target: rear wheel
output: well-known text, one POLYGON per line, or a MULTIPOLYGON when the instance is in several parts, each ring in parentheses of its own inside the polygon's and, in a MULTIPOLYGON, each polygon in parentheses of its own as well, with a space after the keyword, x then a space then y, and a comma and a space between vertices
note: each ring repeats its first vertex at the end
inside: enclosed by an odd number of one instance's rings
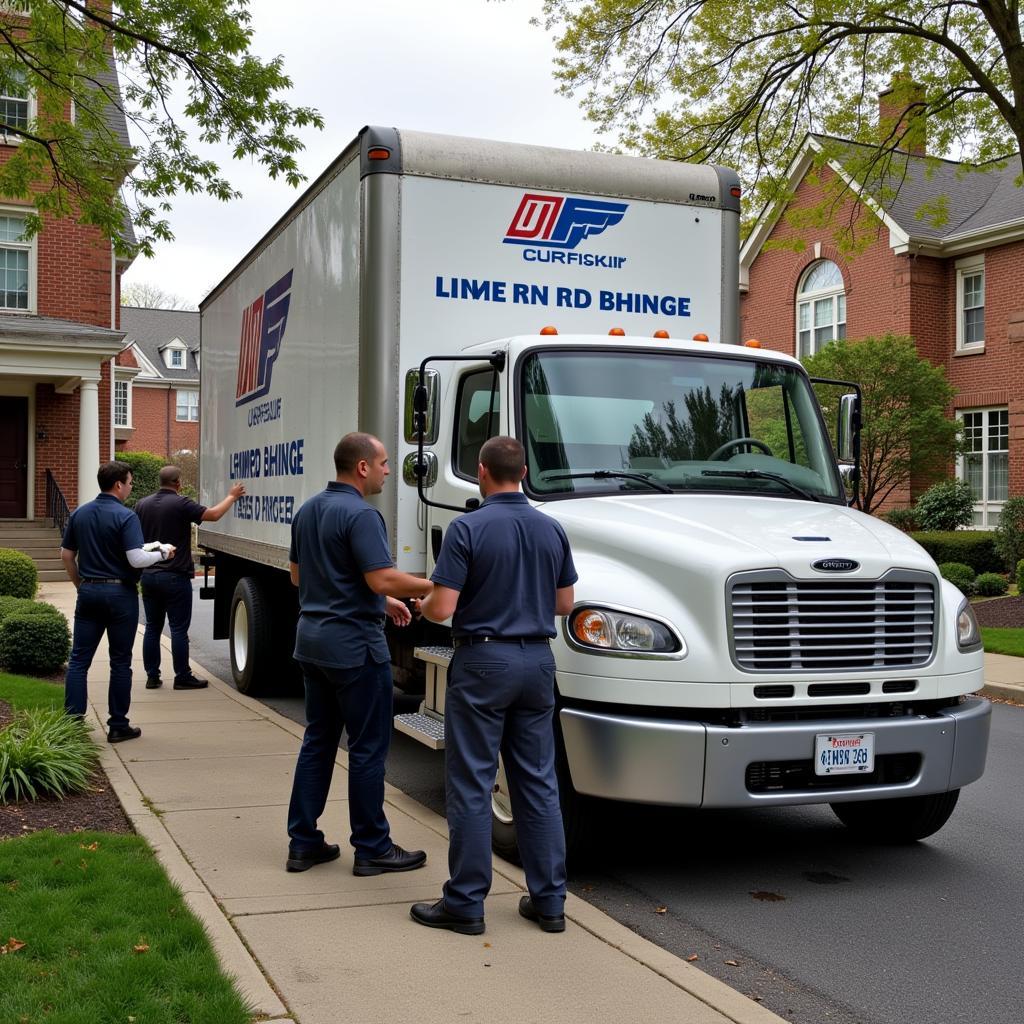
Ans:
POLYGON ((270 602, 264 586, 255 577, 244 577, 237 582, 232 599, 229 618, 229 641, 232 673, 237 689, 242 693, 255 696, 266 692, 271 682, 273 667, 278 661, 273 647, 270 624, 270 602))
POLYGON ((950 817, 957 803, 960 790, 955 790, 944 793, 879 801, 862 801, 831 804, 831 808, 841 822, 864 839, 884 843, 909 843, 924 839, 940 830, 950 817))

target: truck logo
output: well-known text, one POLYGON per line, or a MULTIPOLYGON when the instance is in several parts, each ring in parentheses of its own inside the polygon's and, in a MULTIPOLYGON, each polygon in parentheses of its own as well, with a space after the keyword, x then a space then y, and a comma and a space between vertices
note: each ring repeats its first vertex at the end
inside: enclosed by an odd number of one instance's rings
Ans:
POLYGON ((288 316, 293 270, 292 269, 243 311, 236 392, 236 407, 267 394, 270 388, 273 365, 279 355, 288 316))
POLYGON ((826 572, 852 572, 860 567, 860 563, 854 560, 845 558, 823 558, 814 562, 811 567, 817 571, 826 572))
POLYGON ((530 245, 542 247, 572 250, 581 241, 619 223, 628 208, 628 204, 585 198, 557 196, 525 193, 503 240, 507 244, 530 245))

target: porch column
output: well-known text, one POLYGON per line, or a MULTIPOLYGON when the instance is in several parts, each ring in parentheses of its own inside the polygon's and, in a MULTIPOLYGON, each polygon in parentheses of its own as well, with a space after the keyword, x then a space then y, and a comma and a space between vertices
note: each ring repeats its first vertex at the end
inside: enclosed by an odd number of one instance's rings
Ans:
POLYGON ((97 475, 100 463, 99 458, 99 415, 98 380, 82 378, 80 385, 79 433, 78 454, 78 495, 77 504, 81 505, 95 497, 98 492, 97 475))

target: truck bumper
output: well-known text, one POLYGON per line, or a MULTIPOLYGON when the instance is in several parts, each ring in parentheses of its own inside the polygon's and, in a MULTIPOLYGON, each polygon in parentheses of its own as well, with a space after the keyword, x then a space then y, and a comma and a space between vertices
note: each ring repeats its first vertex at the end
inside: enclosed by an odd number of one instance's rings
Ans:
POLYGON ((887 719, 856 719, 809 722, 748 723, 738 727, 664 719, 631 717, 564 707, 559 713, 569 768, 575 789, 580 793, 616 800, 653 804, 726 808, 882 799, 931 794, 957 789, 979 778, 985 769, 992 706, 984 698, 973 698, 933 715, 887 719), (897 782, 876 782, 844 776, 839 785, 813 775, 813 753, 817 733, 874 733, 876 764, 891 754, 914 766, 909 777, 897 782), (779 774, 778 784, 765 791, 752 790, 748 768, 767 764, 790 766, 779 774))

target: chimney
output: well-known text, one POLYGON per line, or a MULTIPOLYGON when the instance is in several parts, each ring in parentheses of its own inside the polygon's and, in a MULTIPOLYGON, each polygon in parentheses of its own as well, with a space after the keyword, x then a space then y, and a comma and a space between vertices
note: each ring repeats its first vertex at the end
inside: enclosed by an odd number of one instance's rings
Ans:
POLYGON ((925 113, 925 96, 923 86, 906 77, 896 74, 888 88, 878 95, 879 118, 879 141, 918 156, 925 156, 927 151, 927 127, 925 113))

